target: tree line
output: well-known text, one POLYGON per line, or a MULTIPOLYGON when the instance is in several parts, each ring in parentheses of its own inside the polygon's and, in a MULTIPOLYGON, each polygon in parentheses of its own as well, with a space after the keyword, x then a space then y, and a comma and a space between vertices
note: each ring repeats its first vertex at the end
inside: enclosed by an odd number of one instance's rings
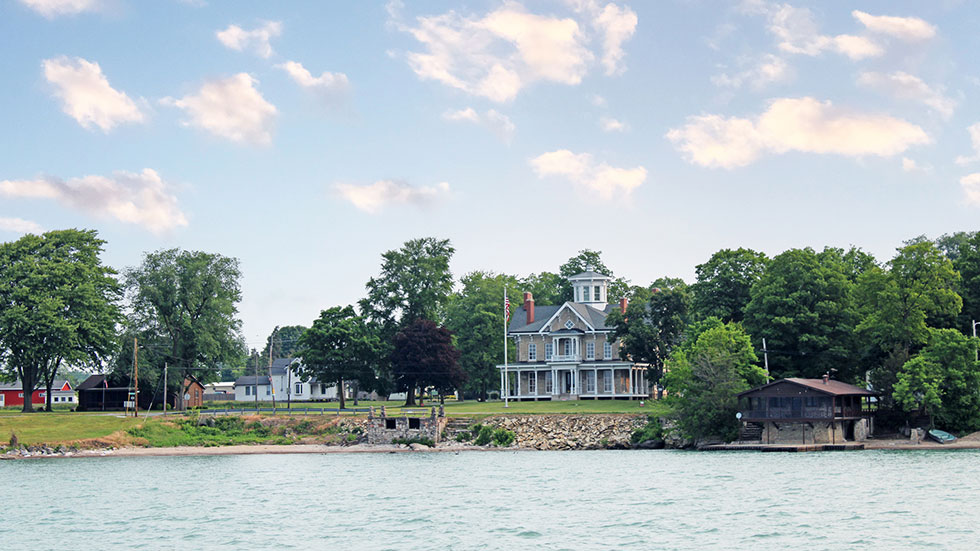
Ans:
POLYGON ((206 382, 252 372, 277 358, 300 357, 304 377, 380 393, 406 392, 411 405, 420 389, 457 390, 483 400, 499 385, 504 290, 516 305, 524 291, 531 291, 539 304, 559 304, 573 297, 567 277, 590 269, 613 277, 608 300, 630 299, 625 315, 614 308, 608 319, 625 357, 648 364, 654 392, 665 391, 692 422, 690 432, 733 431, 734 402, 726 397, 771 378, 831 376, 857 385, 871 384, 894 423, 922 414, 954 430, 980 429, 980 383, 971 323, 980 316, 980 234, 961 232, 930 240, 920 236, 907 242, 885 263, 858 248, 790 249, 772 257, 746 248, 720 250, 696 267, 694 283, 666 276, 643 286, 615 276, 597 251, 583 250, 555 270, 523 276, 476 270, 455 279, 449 265, 455 250, 448 240, 421 237, 382 254, 379 272, 365 283, 365 296, 355 304, 327 307, 311 324, 276 327, 261 351, 247 349, 238 315, 241 273, 238 261, 219 254, 171 249, 146 253, 139 265, 117 273, 100 262, 104 242, 91 230, 62 230, 0 244, 0 376, 43 389, 63 367, 111 368, 111 385, 129 385, 136 339, 141 392, 182 392, 181 383, 190 376, 206 382), (165 363, 169 380, 161 381, 165 363))

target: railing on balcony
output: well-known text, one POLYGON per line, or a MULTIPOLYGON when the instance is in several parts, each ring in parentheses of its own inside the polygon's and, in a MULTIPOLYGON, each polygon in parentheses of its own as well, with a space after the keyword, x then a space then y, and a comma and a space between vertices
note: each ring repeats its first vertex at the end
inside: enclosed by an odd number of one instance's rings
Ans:
POLYGON ((555 362, 576 362, 581 361, 581 356, 576 354, 555 354, 551 356, 550 361, 555 362))

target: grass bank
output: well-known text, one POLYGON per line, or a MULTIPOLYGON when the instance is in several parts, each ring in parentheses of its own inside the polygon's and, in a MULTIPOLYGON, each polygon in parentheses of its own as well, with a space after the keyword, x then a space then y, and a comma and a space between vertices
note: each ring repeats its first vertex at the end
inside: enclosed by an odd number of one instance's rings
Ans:
POLYGON ((80 440, 104 438, 116 432, 128 429, 145 421, 141 419, 107 415, 86 415, 75 413, 61 413, 53 412, 0 416, 0 446, 7 444, 14 433, 19 443, 24 445, 65 443, 80 440))

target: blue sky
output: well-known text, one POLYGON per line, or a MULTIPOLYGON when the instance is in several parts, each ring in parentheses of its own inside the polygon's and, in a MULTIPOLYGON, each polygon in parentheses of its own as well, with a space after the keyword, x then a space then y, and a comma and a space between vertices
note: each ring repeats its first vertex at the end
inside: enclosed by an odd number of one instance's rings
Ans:
POLYGON ((905 238, 976 229, 980 206, 979 9, 967 1, 854 3, 546 0, 522 2, 237 2, 102 0, 0 0, 0 240, 63 227, 95 228, 108 243, 105 260, 119 269, 138 264, 144 252, 175 246, 239 257, 244 272, 242 314, 246 341, 257 347, 274 325, 309 324, 323 307, 355 302, 379 266, 381 253, 421 235, 450 238, 458 251, 451 265, 456 276, 478 269, 519 274, 553 270, 583 247, 602 250, 609 268, 641 285, 663 275, 693 279, 694 267, 720 248, 744 246, 774 254, 791 247, 860 246, 885 261, 905 238))

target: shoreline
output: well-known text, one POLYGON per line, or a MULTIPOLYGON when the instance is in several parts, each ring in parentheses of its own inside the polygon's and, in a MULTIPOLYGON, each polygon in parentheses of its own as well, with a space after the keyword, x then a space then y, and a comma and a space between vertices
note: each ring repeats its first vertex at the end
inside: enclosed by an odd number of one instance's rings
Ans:
MULTIPOLYGON (((452 446, 438 447, 410 446, 386 444, 359 444, 348 446, 317 444, 244 444, 240 445, 206 447, 202 446, 152 447, 127 447, 107 449, 92 449, 63 453, 32 453, 28 455, 16 454, 0 456, 4 460, 59 458, 65 459, 111 457, 170 457, 248 455, 340 454, 405 453, 437 453, 527 451, 553 451, 526 447, 452 446)), ((864 449, 855 451, 971 450, 980 448, 980 440, 959 441, 947 444, 924 441, 916 444, 903 439, 866 440, 864 449)), ((562 450, 567 451, 593 451, 589 450, 562 450)))

